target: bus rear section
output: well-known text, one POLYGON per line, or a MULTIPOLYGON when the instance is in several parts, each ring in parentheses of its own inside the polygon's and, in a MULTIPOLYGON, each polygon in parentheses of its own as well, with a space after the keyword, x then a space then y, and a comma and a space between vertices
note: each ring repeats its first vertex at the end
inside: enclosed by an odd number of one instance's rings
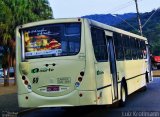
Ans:
MULTIPOLYGON (((90 99, 90 97, 95 97, 95 91, 88 91, 88 93, 84 93, 86 91, 80 91, 79 87, 83 83, 83 79, 85 79, 85 56, 83 24, 80 19, 74 19, 73 21, 67 20, 63 20, 58 22, 57 20, 49 20, 48 23, 42 21, 42 22, 27 24, 17 28, 17 54, 17 66, 16 70, 18 89, 18 101, 20 107, 42 107, 75 106, 80 105, 83 103, 88 104, 95 103, 95 99, 90 99), (87 95, 82 98, 81 92, 87 95)), ((87 81, 84 82, 88 83, 87 81)))

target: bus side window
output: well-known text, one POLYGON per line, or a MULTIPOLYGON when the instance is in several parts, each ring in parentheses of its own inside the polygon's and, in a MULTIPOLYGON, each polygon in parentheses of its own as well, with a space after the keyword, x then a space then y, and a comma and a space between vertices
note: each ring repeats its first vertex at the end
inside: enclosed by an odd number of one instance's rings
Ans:
POLYGON ((134 60, 138 58, 137 55, 136 42, 135 38, 131 38, 132 47, 131 45, 132 51, 132 57, 134 60))
POLYGON ((141 41, 139 40, 137 40, 138 46, 138 57, 139 59, 143 59, 143 55, 141 45, 141 41))
POLYGON ((136 43, 136 51, 137 59, 141 58, 139 56, 139 43, 138 39, 135 39, 136 43))
POLYGON ((123 45, 123 41, 121 37, 121 34, 117 33, 114 33, 114 37, 113 35, 114 39, 115 49, 116 55, 116 59, 119 60, 124 60, 124 54, 123 45))
POLYGON ((147 57, 146 48, 145 41, 142 40, 141 43, 141 50, 143 59, 146 59, 147 57))
POLYGON ((95 57, 98 62, 108 61, 108 53, 107 48, 105 35, 104 31, 93 27, 91 29, 92 40, 94 51, 95 57))
POLYGON ((128 36, 124 36, 124 45, 125 55, 125 59, 128 60, 132 59, 131 52, 130 42, 131 44, 130 39, 128 36))
POLYGON ((132 44, 131 37, 129 37, 128 42, 128 46, 129 56, 129 60, 132 60, 132 44))

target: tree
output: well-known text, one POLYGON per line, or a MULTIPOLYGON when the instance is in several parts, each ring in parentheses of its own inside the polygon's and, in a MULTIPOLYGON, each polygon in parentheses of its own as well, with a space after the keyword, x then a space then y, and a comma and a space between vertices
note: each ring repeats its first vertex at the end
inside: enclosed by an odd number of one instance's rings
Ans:
MULTIPOLYGON (((15 30, 16 26, 26 23, 40 20, 51 19, 53 15, 52 14, 52 10, 49 4, 48 0, 8 0, 0 0, 0 40, 0 45, 3 45, 5 52, 4 50, 3 59, 3 65, 2 65, 4 70, 7 69, 9 70, 10 66, 13 66, 15 69, 15 30)), ((5 80, 6 82, 3 84, 5 85, 9 85, 8 80, 5 80)), ((9 73, 8 71, 7 79, 9 78, 9 73)))
POLYGON ((7 40, 11 39, 11 36, 9 32, 8 34, 9 30, 10 25, 11 27, 12 15, 11 11, 2 0, 0 0, 0 7, 1 5, 0 10, 0 36, 1 42, 0 40, 0 45, 3 45, 4 49, 3 49, 2 64, 2 66, 5 80, 4 78, 4 86, 8 85, 8 78, 6 78, 6 73, 5 71, 7 70, 8 64, 9 59, 7 58, 9 58, 7 46, 6 47, 7 43, 7 40))

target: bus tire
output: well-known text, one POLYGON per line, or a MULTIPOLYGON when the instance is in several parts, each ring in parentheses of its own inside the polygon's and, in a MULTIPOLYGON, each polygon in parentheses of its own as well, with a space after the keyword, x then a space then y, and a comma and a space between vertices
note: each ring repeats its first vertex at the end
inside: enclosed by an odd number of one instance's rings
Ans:
POLYGON ((119 106, 121 107, 124 107, 126 103, 127 95, 127 91, 126 86, 122 84, 121 89, 121 98, 119 102, 119 106))
POLYGON ((149 73, 149 72, 146 71, 145 76, 146 84, 146 86, 148 82, 149 84, 149 75, 148 77, 149 73))

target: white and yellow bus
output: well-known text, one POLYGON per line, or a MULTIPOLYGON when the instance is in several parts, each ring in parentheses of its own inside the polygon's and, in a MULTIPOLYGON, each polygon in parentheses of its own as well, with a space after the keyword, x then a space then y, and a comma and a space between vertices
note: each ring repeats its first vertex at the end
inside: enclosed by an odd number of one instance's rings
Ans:
POLYGON ((20 107, 56 107, 73 106, 96 105, 109 105, 119 101, 121 105, 124 105, 127 96, 139 89, 145 87, 152 79, 150 71, 149 58, 148 44, 147 39, 141 36, 112 27, 92 20, 80 18, 75 18, 71 19, 57 19, 35 22, 22 25, 17 27, 16 32, 16 72, 18 88, 18 101, 20 107))

